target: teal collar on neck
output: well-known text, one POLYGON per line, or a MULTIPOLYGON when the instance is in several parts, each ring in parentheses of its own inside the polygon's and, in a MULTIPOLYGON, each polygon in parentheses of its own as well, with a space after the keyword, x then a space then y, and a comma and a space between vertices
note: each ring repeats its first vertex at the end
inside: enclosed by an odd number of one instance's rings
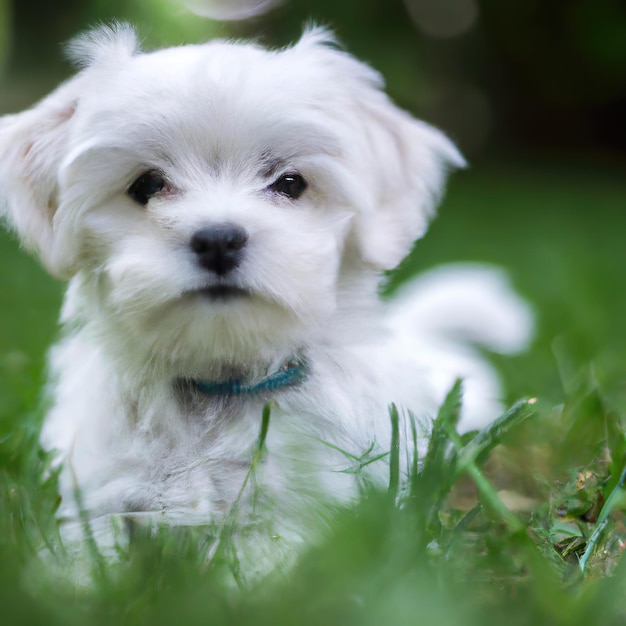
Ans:
POLYGON ((302 359, 292 358, 277 370, 254 384, 245 384, 238 378, 222 381, 197 380, 193 381, 196 389, 206 396, 239 396, 244 395, 249 396, 278 391, 296 385, 301 382, 307 377, 308 369, 302 359))

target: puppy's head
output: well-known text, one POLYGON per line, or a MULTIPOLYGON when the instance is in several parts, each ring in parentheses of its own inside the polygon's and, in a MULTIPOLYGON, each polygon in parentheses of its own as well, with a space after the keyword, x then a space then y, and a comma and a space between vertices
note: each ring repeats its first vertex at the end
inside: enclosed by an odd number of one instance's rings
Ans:
POLYGON ((230 353, 305 341, 307 333, 325 323, 336 309, 339 281, 346 266, 368 272, 394 268, 424 232, 442 190, 447 169, 464 164, 462 158, 446 136, 396 108, 384 94, 379 74, 336 48, 326 32, 310 29, 294 47, 270 52, 255 45, 220 42, 140 53, 134 32, 127 26, 98 29, 75 41, 71 51, 82 71, 29 111, 0 119, 0 180, 7 218, 26 246, 35 251, 52 274, 61 277, 75 276, 90 300, 131 334, 150 338, 155 349, 163 351, 230 353))

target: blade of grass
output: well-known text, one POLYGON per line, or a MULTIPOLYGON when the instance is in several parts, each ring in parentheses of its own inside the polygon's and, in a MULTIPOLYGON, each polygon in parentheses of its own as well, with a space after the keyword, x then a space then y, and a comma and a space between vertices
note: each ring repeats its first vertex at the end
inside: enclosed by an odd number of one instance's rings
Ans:
POLYGON ((449 437, 456 451, 453 470, 454 481, 462 474, 468 475, 476 485, 481 502, 494 513, 503 520, 513 533, 521 533, 525 530, 525 526, 521 520, 506 507, 492 484, 483 474, 477 464, 478 457, 489 451, 499 443, 503 435, 536 412, 535 399, 518 402, 508 411, 480 432, 467 444, 463 447, 461 438, 456 429, 456 424, 449 422, 443 423, 447 430, 449 437))
POLYGON ((109 581, 107 576, 105 560, 98 548, 97 542, 94 536, 89 516, 83 500, 82 495, 74 469, 70 464, 70 468, 73 482, 73 496, 77 507, 85 541, 88 553, 92 561, 92 575, 95 583, 99 581, 108 586, 109 581))
POLYGON ((338 452, 350 460, 359 461, 366 456, 375 448, 376 442, 372 442, 369 447, 361 457, 359 457, 350 453, 336 445, 320 438, 315 437, 314 439, 323 445, 338 452))
POLYGON ((626 465, 623 469, 618 482, 609 495, 600 512, 594 529, 590 537, 584 552, 579 561, 579 566, 584 575, 586 573, 586 568, 590 557, 593 553, 608 524, 610 514, 625 496, 626 492, 624 488, 626 484, 626 465))
POLYGON ((392 404, 389 410, 391 422, 391 442, 389 468, 389 486, 388 490, 391 500, 395 502, 398 494, 400 469, 399 470, 400 460, 400 448, 399 425, 399 417, 398 410, 395 404, 392 404))
MULTIPOLYGON (((457 379, 445 399, 433 424, 430 438, 422 472, 425 477, 433 476, 433 478, 439 474, 444 478, 449 475, 450 463, 454 461, 449 458, 449 442, 452 435, 459 437, 456 428, 459 420, 462 394, 462 379, 457 379)), ((452 483, 451 477, 447 482, 452 483)))
POLYGON ((232 542, 225 542, 224 540, 227 535, 232 535, 235 525, 237 512, 242 498, 248 484, 258 464, 261 460, 266 450, 265 443, 269 427, 271 412, 271 407, 270 402, 266 402, 263 408, 260 432, 256 451, 238 493, 236 498, 225 517, 218 535, 215 541, 211 556, 207 567, 216 562, 218 557, 223 555, 226 548, 230 548, 231 552, 231 558, 229 562, 235 563, 235 567, 232 571, 235 580, 240 587, 242 582, 238 565, 238 558, 233 560, 233 554, 236 555, 236 551, 232 542))
POLYGON ((459 450, 456 468, 457 476, 461 474, 481 456, 495 447, 501 440, 503 435, 537 413, 536 399, 532 398, 527 400, 521 400, 515 404, 507 411, 475 436, 472 440, 459 450))
POLYGON ((513 513, 509 510, 498 495, 494 487, 475 464, 472 462, 465 466, 464 472, 472 478, 477 488, 481 502, 501 518, 514 533, 525 531, 525 526, 521 520, 513 513))

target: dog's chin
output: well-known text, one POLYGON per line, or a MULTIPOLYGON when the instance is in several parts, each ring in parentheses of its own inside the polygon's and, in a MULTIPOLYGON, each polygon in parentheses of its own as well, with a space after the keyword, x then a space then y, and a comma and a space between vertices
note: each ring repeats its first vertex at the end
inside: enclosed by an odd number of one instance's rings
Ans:
POLYGON ((214 285, 189 292, 184 300, 170 309, 151 326, 152 332, 149 340, 152 345, 151 354, 164 356, 176 363, 176 373, 186 375, 196 372, 212 371, 226 364, 238 364, 246 367, 275 360, 277 354, 281 357, 289 356, 304 343, 309 333, 309 326, 291 309, 256 292, 238 287, 214 285))
POLYGON ((288 357, 310 341, 311 334, 317 332, 322 320, 327 319, 333 298, 323 298, 316 286, 315 297, 304 298, 308 293, 293 294, 293 290, 271 291, 258 283, 220 280, 187 285, 176 292, 173 285, 156 286, 136 280, 134 292, 124 282, 117 285, 105 307, 98 308, 111 312, 111 331, 120 335, 120 328, 124 329, 123 337, 133 337, 133 349, 122 348, 141 362, 161 363, 164 368, 170 368, 177 375, 206 370, 224 363, 254 364, 272 362, 278 358, 288 357), (134 297, 124 299, 120 296, 129 295, 134 297))

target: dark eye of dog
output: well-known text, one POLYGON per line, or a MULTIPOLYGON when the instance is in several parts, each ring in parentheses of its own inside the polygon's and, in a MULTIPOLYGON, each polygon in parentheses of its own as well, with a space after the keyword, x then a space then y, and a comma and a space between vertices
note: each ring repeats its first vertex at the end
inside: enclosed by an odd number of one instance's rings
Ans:
POLYGON ((145 206, 152 197, 165 189, 168 185, 164 176, 159 172, 155 170, 151 170, 140 175, 132 184, 128 190, 128 195, 136 202, 141 205, 145 206))
POLYGON ((307 183, 301 175, 296 173, 292 173, 283 175, 268 187, 270 191, 284 195, 294 200, 299 198, 305 191, 308 185, 307 183))

